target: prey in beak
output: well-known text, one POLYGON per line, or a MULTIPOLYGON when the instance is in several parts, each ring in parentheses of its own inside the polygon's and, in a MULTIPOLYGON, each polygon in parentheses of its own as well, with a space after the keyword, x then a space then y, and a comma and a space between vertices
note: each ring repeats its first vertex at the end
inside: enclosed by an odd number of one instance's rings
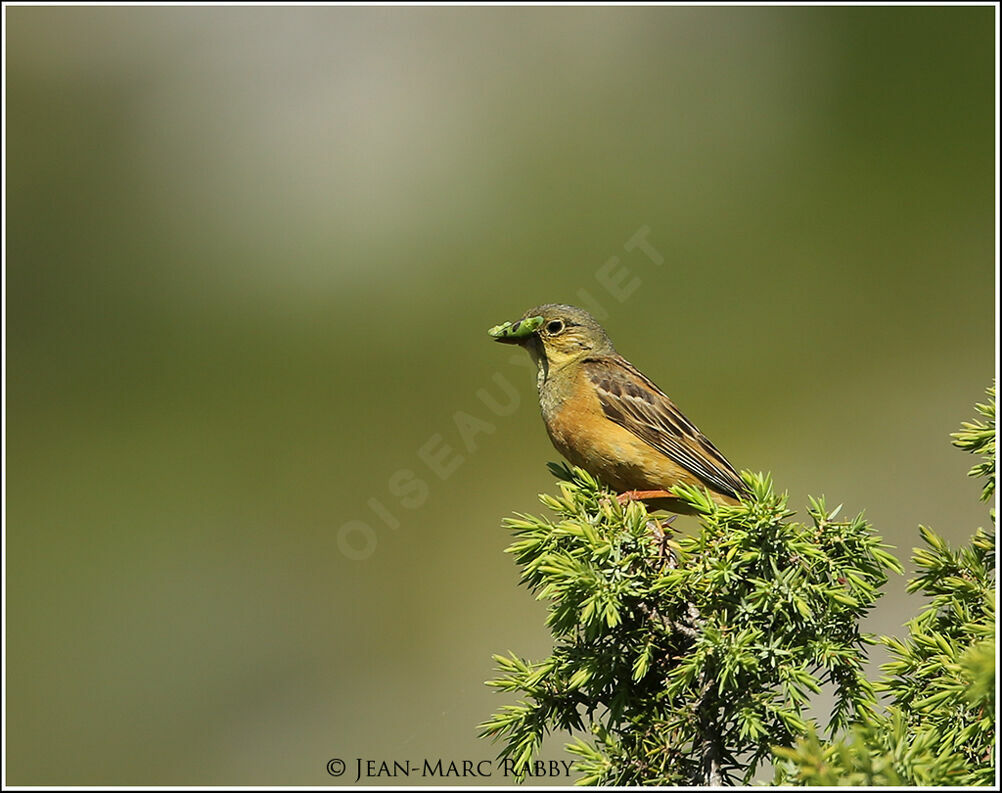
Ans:
POLYGON ((513 323, 507 322, 489 329, 488 334, 498 342, 509 344, 523 344, 544 324, 544 319, 541 315, 524 318, 513 323))

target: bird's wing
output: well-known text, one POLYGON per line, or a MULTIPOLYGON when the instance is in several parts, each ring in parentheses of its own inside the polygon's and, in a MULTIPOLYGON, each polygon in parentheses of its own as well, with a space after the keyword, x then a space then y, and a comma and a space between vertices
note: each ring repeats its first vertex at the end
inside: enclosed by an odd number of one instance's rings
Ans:
POLYGON ((719 451, 679 410, 670 399, 652 382, 624 359, 617 356, 587 360, 584 364, 585 373, 598 394, 603 411, 607 418, 623 427, 696 476, 712 489, 735 497, 748 490, 733 467, 719 451))

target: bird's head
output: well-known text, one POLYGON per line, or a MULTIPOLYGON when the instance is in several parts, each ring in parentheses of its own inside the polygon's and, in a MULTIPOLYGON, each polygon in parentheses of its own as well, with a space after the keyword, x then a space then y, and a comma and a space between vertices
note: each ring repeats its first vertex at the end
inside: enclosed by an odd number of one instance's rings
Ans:
POLYGON ((605 331, 588 312, 570 305, 554 304, 545 304, 529 310, 518 320, 493 327, 488 332, 498 342, 524 346, 541 369, 557 369, 591 355, 600 354, 611 354, 615 351, 605 331))

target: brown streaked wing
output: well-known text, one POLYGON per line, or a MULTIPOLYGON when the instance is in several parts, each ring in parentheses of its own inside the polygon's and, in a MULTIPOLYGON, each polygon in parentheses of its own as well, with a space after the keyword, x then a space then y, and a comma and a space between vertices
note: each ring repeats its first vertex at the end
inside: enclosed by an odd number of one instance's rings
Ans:
POLYGON ((586 360, 584 364, 586 375, 596 390, 606 417, 623 427, 699 478, 712 489, 724 494, 736 497, 746 491, 746 487, 733 467, 719 451, 678 409, 670 399, 651 381, 628 362, 620 357, 604 357, 586 360))

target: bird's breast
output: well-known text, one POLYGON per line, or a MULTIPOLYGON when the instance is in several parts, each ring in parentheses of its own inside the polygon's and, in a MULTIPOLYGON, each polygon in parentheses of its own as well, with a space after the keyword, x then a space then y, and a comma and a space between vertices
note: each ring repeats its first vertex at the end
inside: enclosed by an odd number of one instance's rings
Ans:
POLYGON ((555 448, 570 462, 585 469, 608 485, 620 491, 636 489, 659 489, 666 486, 666 480, 677 480, 681 471, 640 438, 606 418, 597 395, 582 376, 563 383, 548 392, 546 388, 540 390, 540 403, 546 429, 555 448), (666 465, 674 470, 665 471, 666 465))

